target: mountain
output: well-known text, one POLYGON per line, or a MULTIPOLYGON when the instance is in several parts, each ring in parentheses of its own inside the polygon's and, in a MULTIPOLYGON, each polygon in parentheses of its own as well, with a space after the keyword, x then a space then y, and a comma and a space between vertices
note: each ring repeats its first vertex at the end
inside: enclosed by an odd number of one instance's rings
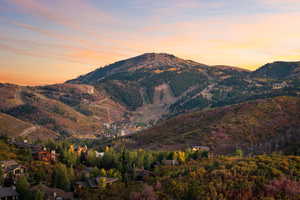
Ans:
POLYGON ((188 148, 194 145, 201 145, 208 146, 215 153, 219 154, 228 153, 232 153, 238 148, 243 149, 245 153, 269 153, 275 151, 289 152, 299 148, 300 130, 300 97, 284 97, 269 98, 269 99, 251 101, 229 106, 202 111, 193 112, 177 116, 177 117, 164 121, 147 130, 128 137, 127 140, 127 146, 133 148, 158 149, 168 149, 175 150, 188 148))
POLYGON ((300 84, 299 79, 289 79, 289 77, 298 73, 297 63, 291 63, 277 62, 263 66, 258 70, 253 72, 235 67, 222 65, 210 66, 187 60, 181 59, 169 54, 162 54, 149 53, 115 63, 96 70, 88 74, 72 80, 67 83, 86 84, 90 84, 107 92, 112 98, 112 99, 126 107, 131 113, 131 120, 146 123, 156 121, 162 118, 173 116, 196 109, 202 109, 234 104, 254 99, 265 98, 286 95, 296 96, 299 92, 299 88, 300 84), (262 74, 278 74, 276 79, 262 74), (288 71, 289 75, 284 72, 280 78, 280 72, 288 71))
POLYGON ((64 137, 91 138, 106 135, 111 136, 118 133, 131 133, 146 128, 166 119, 185 113, 237 104, 253 100, 282 96, 300 96, 299 62, 277 62, 268 64, 253 72, 236 67, 223 65, 211 66, 189 60, 185 60, 166 53, 147 53, 135 57, 120 61, 104 67, 99 68, 87 74, 61 84, 33 87, 25 87, 7 84, 0 84, 0 112, 30 124, 50 130, 64 137))

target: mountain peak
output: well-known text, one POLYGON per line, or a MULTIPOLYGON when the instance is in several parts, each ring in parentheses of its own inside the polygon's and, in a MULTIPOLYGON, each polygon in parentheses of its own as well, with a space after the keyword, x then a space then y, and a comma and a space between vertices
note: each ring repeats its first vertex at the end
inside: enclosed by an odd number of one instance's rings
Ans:
MULTIPOLYGON (((149 53, 145 53, 140 55, 140 56, 147 57, 153 57, 151 58, 160 57, 171 57, 175 58, 176 57, 172 54, 164 53, 158 53, 153 52, 149 53)), ((137 57, 139 57, 138 55, 137 57)))
POLYGON ((87 74, 76 79, 67 82, 74 83, 92 83, 97 82, 105 77, 115 74, 126 72, 132 72, 140 70, 149 71, 155 70, 163 68, 187 68, 195 66, 208 66, 203 64, 202 64, 189 60, 182 59, 175 56, 171 54, 165 53, 145 53, 138 56, 116 62, 107 66, 99 68, 94 71, 87 74))
POLYGON ((152 67, 158 67, 162 65, 167 65, 165 66, 172 65, 180 64, 184 63, 196 65, 201 65, 198 63, 193 61, 187 60, 182 59, 175 56, 171 54, 165 53, 145 53, 138 56, 134 57, 118 62, 117 63, 135 62, 132 64, 137 64, 137 65, 141 64, 144 66, 149 65, 152 67))

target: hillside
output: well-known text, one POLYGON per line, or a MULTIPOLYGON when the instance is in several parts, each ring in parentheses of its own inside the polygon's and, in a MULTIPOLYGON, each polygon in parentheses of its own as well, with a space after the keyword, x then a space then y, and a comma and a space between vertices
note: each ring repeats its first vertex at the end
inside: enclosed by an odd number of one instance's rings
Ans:
POLYGON ((129 147, 134 148, 159 149, 183 149, 191 147, 193 145, 201 145, 208 146, 216 153, 231 153, 239 148, 243 149, 246 153, 269 153, 275 151, 283 151, 287 152, 292 151, 300 151, 299 147, 300 131, 300 98, 292 97, 277 97, 263 100, 257 100, 220 108, 212 109, 205 111, 201 111, 184 114, 161 123, 150 129, 132 136, 129 138, 127 143, 129 147), (292 149, 296 147, 299 149, 292 149))
POLYGON ((100 134, 103 129, 103 123, 122 119, 124 109, 118 104, 114 102, 103 93, 101 93, 92 86, 82 85, 74 85, 70 84, 54 85, 39 87, 23 87, 14 85, 2 84, 0 87, 1 96, 0 111, 9 115, 15 117, 22 121, 30 123, 36 126, 43 127, 58 133, 62 136, 85 137, 95 137, 95 135, 100 134))

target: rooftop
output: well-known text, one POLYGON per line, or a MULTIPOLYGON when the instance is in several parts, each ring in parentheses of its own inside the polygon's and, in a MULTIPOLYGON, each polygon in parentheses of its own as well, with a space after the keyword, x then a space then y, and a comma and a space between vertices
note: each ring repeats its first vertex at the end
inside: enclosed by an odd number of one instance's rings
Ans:
POLYGON ((5 197, 17 196, 19 195, 13 188, 9 187, 2 187, 4 188, 0 188, 0 198, 5 197))

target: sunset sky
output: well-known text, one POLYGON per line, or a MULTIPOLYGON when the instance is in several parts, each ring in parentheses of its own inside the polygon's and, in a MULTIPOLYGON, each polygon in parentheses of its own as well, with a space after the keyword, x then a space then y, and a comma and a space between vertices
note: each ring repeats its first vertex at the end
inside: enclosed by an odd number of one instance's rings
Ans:
POLYGON ((300 59, 300 0, 140 0, 0 0, 0 82, 6 82, 24 85, 32 85, 60 83, 110 63, 147 52, 161 52, 170 53, 182 58, 190 59, 210 65, 223 64, 247 68, 252 70, 265 63, 280 60, 292 61, 300 59))

